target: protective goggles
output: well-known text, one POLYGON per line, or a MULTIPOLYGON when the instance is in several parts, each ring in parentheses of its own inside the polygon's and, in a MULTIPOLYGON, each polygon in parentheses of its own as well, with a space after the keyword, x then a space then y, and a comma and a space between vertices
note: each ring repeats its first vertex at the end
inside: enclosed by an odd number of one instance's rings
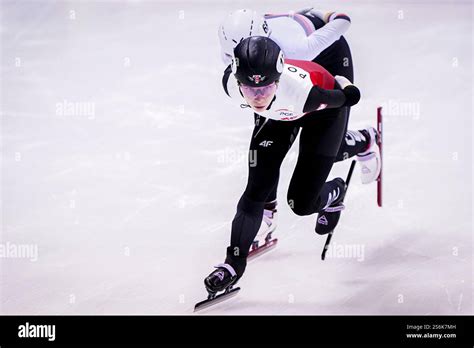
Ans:
POLYGON ((255 98, 259 95, 260 95, 265 98, 270 96, 276 91, 277 87, 277 84, 278 83, 274 82, 266 86, 260 87, 253 87, 241 84, 239 84, 241 90, 243 95, 248 98, 255 98))

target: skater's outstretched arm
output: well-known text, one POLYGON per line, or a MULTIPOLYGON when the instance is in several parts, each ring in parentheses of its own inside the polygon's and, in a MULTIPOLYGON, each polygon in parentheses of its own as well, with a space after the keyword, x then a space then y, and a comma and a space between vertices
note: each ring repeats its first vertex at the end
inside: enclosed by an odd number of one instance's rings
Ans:
POLYGON ((264 16, 268 23, 269 27, 275 26, 269 37, 279 43, 288 58, 311 61, 340 38, 350 27, 350 19, 347 15, 336 12, 319 11, 311 8, 285 14, 268 14, 264 16), (318 18, 325 24, 321 27, 315 29, 312 19, 318 18), (303 32, 296 37, 294 29, 295 23, 301 26, 303 32))

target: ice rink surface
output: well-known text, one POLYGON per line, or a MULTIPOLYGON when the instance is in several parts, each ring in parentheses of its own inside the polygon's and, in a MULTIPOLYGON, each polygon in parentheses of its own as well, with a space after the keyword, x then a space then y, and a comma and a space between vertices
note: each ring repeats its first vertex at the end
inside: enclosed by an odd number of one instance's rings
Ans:
MULTIPOLYGON (((360 251, 357 255, 333 253, 326 261, 319 260, 325 238, 314 234, 315 216, 296 217, 284 201, 297 154, 296 143, 282 165, 279 196, 278 248, 250 264, 239 284, 243 289, 237 297, 204 312, 210 314, 473 314, 472 169, 472 83, 473 3, 468 1, 290 1, 69 1, 1 1, 1 15, 2 216, 1 237, 2 246, 37 246, 36 258, 0 258, 0 314, 191 314, 194 304, 206 296, 202 280, 224 257, 237 202, 245 187, 247 149, 253 125, 252 113, 232 104, 222 90, 217 25, 226 12, 249 6, 262 12, 286 12, 314 5, 349 13, 353 23, 346 36, 353 53, 356 84, 362 91, 362 101, 351 110, 350 130, 375 124, 376 106, 383 105, 385 120, 385 175, 384 208, 376 207, 376 185, 361 185, 357 167, 332 246, 360 251)), ((348 161, 335 165, 330 177, 346 175, 348 161)))

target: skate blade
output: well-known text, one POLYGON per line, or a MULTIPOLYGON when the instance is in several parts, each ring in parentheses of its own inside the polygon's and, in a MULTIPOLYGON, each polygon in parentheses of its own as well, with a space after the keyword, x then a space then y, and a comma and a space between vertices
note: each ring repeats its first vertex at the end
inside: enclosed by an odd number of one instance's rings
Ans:
POLYGON ((210 307, 222 302, 235 296, 242 289, 239 287, 233 289, 226 293, 226 292, 223 293, 216 296, 215 298, 211 299, 207 299, 196 304, 194 310, 195 313, 203 310, 210 307))
POLYGON ((327 238, 321 255, 321 260, 325 261, 327 250, 328 250, 330 241, 331 241, 334 230, 332 230, 327 234, 327 238))
POLYGON ((377 142, 378 146, 379 146, 380 152, 381 168, 379 176, 377 179, 377 203, 379 207, 383 206, 382 196, 383 190, 383 183, 382 185, 383 172, 383 124, 382 107, 378 107, 377 110, 377 130, 379 133, 379 138, 377 142))
POLYGON ((262 255, 275 248, 278 241, 277 237, 276 239, 273 239, 259 247, 255 249, 250 251, 247 260, 250 261, 262 255))

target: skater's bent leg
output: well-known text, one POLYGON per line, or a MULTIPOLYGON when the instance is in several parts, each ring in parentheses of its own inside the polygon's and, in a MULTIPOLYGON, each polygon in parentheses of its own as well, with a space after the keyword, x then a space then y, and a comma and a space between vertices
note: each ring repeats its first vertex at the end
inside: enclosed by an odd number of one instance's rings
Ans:
POLYGON ((227 249, 226 262, 234 268, 239 278, 243 273, 246 266, 246 260, 251 245, 261 225, 265 205, 275 190, 278 183, 280 166, 295 137, 290 136, 295 132, 293 124, 268 120, 264 123, 259 122, 254 129, 250 146, 253 161, 249 163, 249 175, 246 188, 237 206, 237 211, 232 223, 231 242, 227 249), (271 142, 271 146, 263 146, 259 145, 265 140, 271 142))
POLYGON ((328 198, 332 198, 326 193, 337 189, 342 183, 338 180, 333 180, 325 184, 341 144, 344 134, 347 117, 347 108, 333 109, 322 112, 316 117, 312 117, 309 122, 304 123, 300 139, 300 150, 297 163, 291 180, 287 198, 291 209, 298 215, 310 215, 323 209, 328 203, 328 198))
POLYGON ((300 216, 304 216, 319 212, 326 208, 344 193, 345 183, 341 178, 336 178, 330 181, 325 182, 334 162, 334 157, 320 157, 312 159, 318 164, 317 169, 312 171, 311 178, 302 171, 292 177, 296 178, 292 183, 288 192, 288 202, 294 213, 300 216), (305 185, 306 180, 311 180, 309 185, 305 185))

